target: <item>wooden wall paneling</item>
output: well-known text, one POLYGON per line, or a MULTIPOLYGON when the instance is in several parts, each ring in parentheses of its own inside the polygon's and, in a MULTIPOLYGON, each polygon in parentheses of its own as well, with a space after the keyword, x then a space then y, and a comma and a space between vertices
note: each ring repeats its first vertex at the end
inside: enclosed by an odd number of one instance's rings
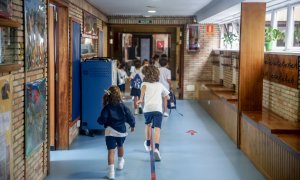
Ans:
POLYGON ((54 11, 53 7, 50 7, 49 10, 48 21, 49 19, 48 28, 48 44, 49 42, 48 51, 48 111, 49 131, 49 142, 50 147, 55 147, 55 72, 54 45, 54 11))
POLYGON ((300 177, 300 161, 299 157, 295 156, 288 151, 281 145, 274 140, 275 138, 273 134, 267 134, 262 131, 257 127, 257 123, 249 121, 242 117, 241 126, 242 129, 241 134, 241 148, 243 151, 260 171, 265 175, 267 179, 276 179, 280 180, 281 179, 298 180, 300 177))
POLYGON ((57 117, 58 122, 56 124, 56 129, 57 129, 56 133, 58 136, 56 139, 56 149, 68 149, 69 147, 69 89, 69 64, 68 49, 69 51, 68 44, 68 26, 69 22, 68 15, 68 8, 60 6, 58 9, 58 30, 57 45, 58 55, 57 60, 56 69, 58 73, 57 84, 56 112, 58 113, 58 119, 57 117))
POLYGON ((266 3, 242 3, 241 16, 240 57, 240 68, 239 77, 240 81, 239 88, 239 111, 261 111, 262 109, 263 74, 264 52, 264 37, 265 19, 266 3))

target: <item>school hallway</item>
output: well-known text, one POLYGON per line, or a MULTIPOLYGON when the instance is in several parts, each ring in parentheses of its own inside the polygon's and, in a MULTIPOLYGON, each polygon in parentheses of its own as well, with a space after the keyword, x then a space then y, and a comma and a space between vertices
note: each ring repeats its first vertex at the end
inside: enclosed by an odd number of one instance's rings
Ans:
MULTIPOLYGON (((245 180, 257 180, 264 179, 263 175, 259 172, 245 155, 236 146, 232 141, 218 125, 198 103, 197 101, 189 100, 177 100, 177 110, 183 114, 181 117, 177 112, 173 111, 169 117, 163 119, 160 148, 162 159, 160 162, 155 162, 155 172, 157 180, 185 180, 189 179, 214 180, 236 180, 240 179, 245 180), (197 132, 193 135, 193 130, 197 132)), ((50 174, 45 180, 82 179, 107 179, 107 153, 104 135, 98 135, 94 137, 84 136, 79 136, 68 151, 51 151, 50 157, 51 161, 50 166, 50 174)), ((135 132, 128 135, 124 145, 125 149, 125 165, 122 171, 116 170, 116 180, 140 180, 151 179, 151 166, 150 155, 145 151, 144 144, 144 119, 143 115, 136 115, 136 125, 135 132)), ((125 103, 132 108, 131 102, 125 103)), ((115 159, 115 166, 117 163, 117 156, 115 159)))

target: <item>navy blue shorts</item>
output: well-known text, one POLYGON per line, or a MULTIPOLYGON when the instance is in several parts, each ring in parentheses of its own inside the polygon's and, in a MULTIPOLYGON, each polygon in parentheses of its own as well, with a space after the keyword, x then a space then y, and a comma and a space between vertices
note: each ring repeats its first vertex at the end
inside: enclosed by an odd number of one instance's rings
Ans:
POLYGON ((105 137, 107 149, 109 150, 114 149, 118 146, 118 147, 122 147, 124 142, 126 138, 127 137, 117 137, 111 136, 107 136, 105 137))
POLYGON ((153 111, 155 112, 145 112, 144 114, 145 120, 145 124, 147 125, 152 123, 152 128, 156 127, 157 128, 161 128, 162 121, 163 117, 162 113, 157 111, 153 111))
POLYGON ((119 88, 121 92, 125 92, 125 84, 121 84, 123 85, 118 85, 119 88))
POLYGON ((134 96, 138 96, 140 99, 141 91, 141 90, 136 88, 132 88, 131 90, 131 94, 129 95, 134 96))

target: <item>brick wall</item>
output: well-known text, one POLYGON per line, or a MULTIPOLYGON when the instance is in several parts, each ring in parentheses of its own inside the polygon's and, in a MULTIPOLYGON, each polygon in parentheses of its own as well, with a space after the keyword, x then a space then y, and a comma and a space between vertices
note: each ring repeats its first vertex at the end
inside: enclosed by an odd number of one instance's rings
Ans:
POLYGON ((296 89, 285 86, 277 83, 271 82, 267 80, 264 79, 263 84, 263 107, 267 108, 284 118, 293 121, 299 121, 299 105, 300 107, 299 98, 300 93, 299 89, 296 89))
POLYGON ((199 86, 199 81, 206 80, 212 80, 212 65, 211 58, 209 58, 211 51, 219 47, 219 29, 218 25, 214 25, 214 32, 211 34, 206 33, 206 24, 200 24, 200 32, 199 36, 200 44, 200 52, 190 52, 186 51, 186 42, 187 34, 185 31, 184 50, 184 99, 196 99, 198 95, 196 93, 199 86), (195 91, 188 91, 188 87, 195 86, 195 91))
MULTIPOLYGON (((298 89, 291 88, 287 86, 283 85, 264 79, 263 82, 263 107, 269 109, 285 119, 293 121, 300 121, 300 84, 298 85, 298 89)), ((213 69, 213 81, 223 76, 224 78, 224 86, 230 87, 230 85, 235 84, 235 91, 238 95, 239 75, 238 69, 239 63, 239 59, 235 58, 239 55, 232 53, 233 66, 232 68, 228 67, 224 67, 223 75, 220 74, 220 70, 214 64, 213 69)), ((223 57, 219 56, 220 57, 215 57, 215 61, 217 61, 216 58, 219 58, 221 62, 223 57)), ((298 66, 300 63, 298 59, 298 66)), ((299 73, 299 80, 300 78, 300 71, 299 73)))
MULTIPOLYGON (((44 179, 46 175, 48 168, 47 166, 48 162, 47 132, 48 128, 46 126, 45 139, 46 139, 43 144, 33 152, 31 156, 25 158, 24 116, 24 101, 25 89, 24 91, 25 82, 31 82, 35 80, 47 77, 47 66, 36 70, 25 72, 24 69, 24 53, 25 48, 24 37, 24 23, 23 0, 12 0, 13 15, 12 19, 21 23, 21 25, 15 34, 11 34, 13 41, 14 47, 8 50, 12 52, 5 52, 10 55, 13 60, 22 66, 20 70, 11 72, 13 79, 13 90, 12 135, 12 146, 13 158, 11 163, 13 167, 12 179, 19 180, 23 179, 34 180, 44 179)), ((95 15, 102 20, 107 21, 107 18, 100 12, 83 0, 73 0, 74 4, 70 3, 70 16, 82 23, 82 11, 77 7, 82 7, 95 15), (74 6, 75 2, 78 6, 74 6)), ((72 139, 77 136, 78 130, 71 126, 71 131, 72 139)), ((102 29, 102 22, 100 19, 97 26, 102 29)), ((0 72, 0 76, 4 76, 10 73, 0 72)), ((104 39, 106 38, 106 34, 104 34, 104 39)))
POLYGON ((233 82, 232 84, 233 78, 233 69, 234 68, 225 66, 224 69, 224 74, 223 85, 226 87, 230 88, 234 87, 232 86, 233 82))

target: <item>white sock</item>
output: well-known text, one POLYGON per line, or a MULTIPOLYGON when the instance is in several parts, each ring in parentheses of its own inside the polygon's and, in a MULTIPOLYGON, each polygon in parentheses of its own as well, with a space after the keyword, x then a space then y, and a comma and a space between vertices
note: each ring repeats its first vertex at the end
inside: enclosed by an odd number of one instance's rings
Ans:
POLYGON ((123 157, 118 157, 118 162, 121 162, 123 159, 123 157))
POLYGON ((110 171, 114 171, 114 164, 110 164, 112 165, 108 165, 108 167, 110 171))

